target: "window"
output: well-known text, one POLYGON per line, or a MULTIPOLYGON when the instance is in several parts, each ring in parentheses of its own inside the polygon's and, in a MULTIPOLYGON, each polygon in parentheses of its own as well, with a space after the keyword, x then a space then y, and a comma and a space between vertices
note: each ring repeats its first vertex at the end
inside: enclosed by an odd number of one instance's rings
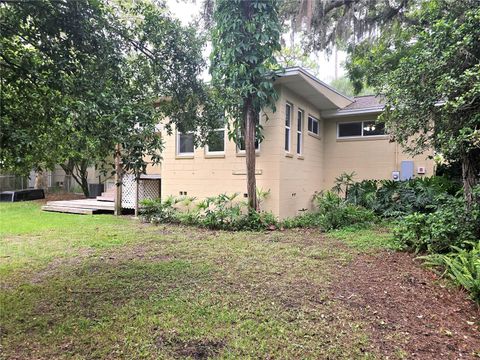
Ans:
POLYGON ((302 155, 303 145, 303 112, 302 110, 298 110, 297 115, 297 155, 302 155))
POLYGON ((315 118, 312 116, 308 116, 308 131, 316 135, 319 135, 319 120, 315 118))
POLYGON ((378 123, 374 121, 362 121, 364 122, 359 122, 339 123, 337 126, 337 132, 338 138, 358 137, 379 136, 385 135, 385 127, 383 123, 378 123))
MULTIPOLYGON (((246 152, 245 151, 245 139, 243 131, 241 130, 237 138, 237 152, 242 153, 246 152)), ((260 145, 260 143, 258 138, 256 135, 255 143, 255 147, 256 151, 259 151, 260 145)), ((256 123, 259 124, 260 120, 260 114, 257 115, 256 123)))
POLYGON ((385 124, 383 123, 378 123, 374 121, 364 121, 363 124, 363 136, 374 136, 385 135, 385 124))
POLYGON ((217 128, 210 132, 208 136, 206 147, 206 154, 223 154, 225 151, 225 133, 226 135, 224 119, 222 119, 219 123, 217 128))
POLYGON ((184 156, 188 155, 189 156, 193 156, 194 152, 194 136, 193 132, 184 133, 178 132, 177 133, 177 155, 184 156))
POLYGON ((291 125, 291 110, 292 106, 291 105, 287 103, 286 105, 285 114, 285 150, 286 152, 290 152, 290 145, 291 125))

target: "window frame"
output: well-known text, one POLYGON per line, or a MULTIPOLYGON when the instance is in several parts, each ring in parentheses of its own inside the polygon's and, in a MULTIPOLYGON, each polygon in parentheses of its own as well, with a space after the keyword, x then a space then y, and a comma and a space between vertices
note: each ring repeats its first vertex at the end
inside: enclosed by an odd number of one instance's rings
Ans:
POLYGON ((384 134, 374 135, 364 135, 364 123, 368 122, 372 122, 377 123, 377 121, 376 120, 368 119, 369 120, 353 121, 343 121, 337 122, 336 127, 336 132, 337 138, 338 140, 347 139, 372 139, 385 138, 387 136, 386 129, 384 134), (343 124, 352 124, 355 123, 360 123, 361 125, 361 135, 347 136, 340 136, 340 125, 343 124))
POLYGON ((227 131, 226 126, 225 124, 223 128, 217 128, 212 130, 212 132, 216 132, 223 131, 223 142, 224 146, 223 147, 223 151, 211 151, 210 152, 208 143, 205 144, 205 155, 210 156, 214 156, 225 155, 226 151, 227 143, 226 145, 227 131))
MULTIPOLYGON (((245 149, 240 149, 240 146, 235 141, 237 155, 245 155, 246 151, 245 149)), ((255 153, 259 153, 260 151, 260 146, 261 142, 259 139, 255 139, 256 144, 257 143, 255 147, 255 153)), ((258 121, 260 125, 262 115, 260 111, 258 115, 258 121)), ((241 129, 238 130, 237 138, 238 140, 241 136, 241 129)), ((244 139, 244 143, 245 145, 245 141, 244 139)))
POLYGON ((297 112, 297 116, 296 137, 296 142, 297 140, 296 147, 296 154, 299 156, 303 156, 303 152, 304 140, 303 136, 304 130, 304 111, 298 107, 297 112), (300 126, 300 131, 299 129, 300 126))
MULTIPOLYGON (((307 121, 307 132, 311 135, 316 137, 320 137, 320 119, 319 119, 314 116, 310 114, 308 114, 307 121), (317 128, 318 132, 316 133, 313 131, 311 131, 308 126, 309 124, 309 120, 311 119, 315 121, 317 122, 317 128)), ((313 130, 313 121, 312 122, 312 130, 313 130)))
POLYGON ((284 144, 284 151, 289 154, 291 153, 291 135, 292 115, 293 106, 291 103, 287 102, 285 104, 285 109, 284 136, 285 143, 284 144), (289 114, 288 121, 289 125, 287 127, 287 116, 286 118, 287 112, 287 106, 289 109, 289 114), (288 137, 287 135, 288 132, 288 137))
POLYGON ((194 135, 194 132, 192 131, 188 131, 190 132, 183 133, 177 130, 176 133, 176 156, 179 157, 194 157, 195 151, 195 142, 193 145, 193 152, 180 152, 180 136, 183 135, 187 135, 191 134, 194 135))

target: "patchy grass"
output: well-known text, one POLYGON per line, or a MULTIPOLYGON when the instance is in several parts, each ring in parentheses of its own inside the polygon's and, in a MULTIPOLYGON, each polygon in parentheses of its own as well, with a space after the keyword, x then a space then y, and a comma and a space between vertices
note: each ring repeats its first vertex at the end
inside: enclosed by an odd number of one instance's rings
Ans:
POLYGON ((389 229, 389 224, 382 224, 382 225, 366 228, 362 228, 353 226, 329 232, 329 236, 342 241, 352 248, 366 252, 371 252, 384 249, 395 250, 401 250, 402 248, 401 244, 395 240, 393 235, 389 229))
MULTIPOLYGON (((394 353, 383 354, 372 340, 369 321, 361 317, 343 300, 350 297, 331 292, 332 284, 338 283, 337 272, 349 266, 362 249, 372 249, 363 244, 377 233, 364 233, 357 243, 347 231, 334 233, 328 238, 319 232, 310 230, 257 233, 232 233, 175 226, 147 226, 127 217, 70 215, 40 212, 36 203, 0 205, 1 254, 0 263, 3 290, 0 294, 0 329, 3 355, 7 358, 69 359, 116 358, 139 359, 213 358, 350 359, 400 358, 394 353)), ((376 240, 376 249, 388 241, 376 240)), ((401 348, 393 347, 398 354, 403 353, 401 348)))

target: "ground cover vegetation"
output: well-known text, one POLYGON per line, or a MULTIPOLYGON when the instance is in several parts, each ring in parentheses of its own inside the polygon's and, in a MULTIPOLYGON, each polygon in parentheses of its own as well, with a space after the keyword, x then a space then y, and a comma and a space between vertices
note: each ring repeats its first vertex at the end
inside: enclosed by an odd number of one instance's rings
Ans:
POLYGON ((144 359, 214 358, 219 359, 248 358, 403 359, 416 356, 426 359, 475 357, 479 350, 478 311, 462 292, 451 286, 440 286, 438 277, 422 268, 411 254, 393 251, 398 246, 391 233, 374 226, 368 229, 348 228, 326 233, 313 229, 292 229, 281 232, 232 232, 172 224, 152 226, 125 216, 94 215, 88 216, 42 212, 38 202, 0 203, 0 317, 2 356, 9 359, 127 358, 144 359))

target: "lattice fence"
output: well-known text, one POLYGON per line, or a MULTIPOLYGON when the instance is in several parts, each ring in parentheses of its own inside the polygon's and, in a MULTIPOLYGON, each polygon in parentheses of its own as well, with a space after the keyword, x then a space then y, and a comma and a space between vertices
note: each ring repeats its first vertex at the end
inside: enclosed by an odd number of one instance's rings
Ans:
MULTIPOLYGON (((129 209, 134 209, 136 200, 136 184, 135 177, 129 174, 123 176, 122 195, 122 207, 129 209)), ((160 179, 140 179, 138 183, 138 198, 139 202, 145 199, 155 199, 160 197, 160 179)))

